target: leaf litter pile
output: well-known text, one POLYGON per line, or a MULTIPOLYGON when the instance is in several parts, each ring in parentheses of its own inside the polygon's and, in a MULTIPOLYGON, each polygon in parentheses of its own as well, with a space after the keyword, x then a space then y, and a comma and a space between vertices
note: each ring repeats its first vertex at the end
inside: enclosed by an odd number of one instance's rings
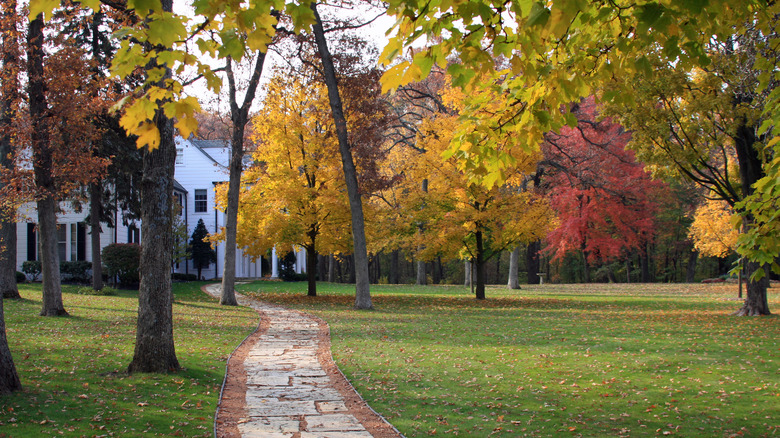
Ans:
POLYGON ((133 354, 138 300, 136 291, 120 291, 118 296, 86 296, 77 294, 74 286, 63 286, 63 301, 71 317, 45 318, 38 316, 41 305, 40 285, 20 285, 21 300, 4 300, 8 342, 24 388, 21 392, 0 398, 0 437, 99 437, 162 436, 213 437, 213 419, 228 356, 239 343, 257 327, 257 314, 247 308, 222 306, 199 290, 202 283, 175 283, 173 312, 176 354, 184 370, 166 375, 140 374, 130 376, 125 372, 133 354))
MULTIPOLYGON (((257 298, 318 314, 330 324, 334 359, 365 400, 408 437, 447 436, 780 436, 780 319, 776 316, 749 318, 729 315, 738 308, 735 285, 557 285, 523 286, 523 290, 489 289, 487 301, 473 300, 465 287, 371 286, 375 311, 352 311, 354 288, 323 283, 320 297, 307 297, 298 284, 262 282, 243 287, 257 298)), ((776 289, 769 289, 770 308, 780 311, 776 289)))

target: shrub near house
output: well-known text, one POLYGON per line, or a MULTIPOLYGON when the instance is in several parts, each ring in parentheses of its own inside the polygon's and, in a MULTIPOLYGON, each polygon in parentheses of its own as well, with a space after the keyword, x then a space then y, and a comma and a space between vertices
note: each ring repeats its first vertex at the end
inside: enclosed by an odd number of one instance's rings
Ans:
POLYGON ((137 285, 139 282, 139 272, 141 248, 138 244, 131 243, 127 244, 112 244, 105 247, 102 252, 103 261, 106 268, 106 274, 111 278, 117 278, 120 285, 125 286, 137 285))

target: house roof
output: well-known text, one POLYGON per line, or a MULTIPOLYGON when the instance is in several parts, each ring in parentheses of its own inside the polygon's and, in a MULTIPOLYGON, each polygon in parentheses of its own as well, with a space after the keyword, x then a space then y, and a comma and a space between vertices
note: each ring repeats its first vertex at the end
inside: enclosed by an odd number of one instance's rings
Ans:
POLYGON ((226 169, 226 166, 215 159, 205 149, 227 148, 231 145, 228 141, 222 140, 197 140, 192 138, 188 141, 195 147, 205 156, 211 161, 221 167, 226 169))
POLYGON ((174 187, 174 191, 178 191, 184 193, 184 194, 188 193, 186 189, 177 181, 174 179, 173 183, 174 187))

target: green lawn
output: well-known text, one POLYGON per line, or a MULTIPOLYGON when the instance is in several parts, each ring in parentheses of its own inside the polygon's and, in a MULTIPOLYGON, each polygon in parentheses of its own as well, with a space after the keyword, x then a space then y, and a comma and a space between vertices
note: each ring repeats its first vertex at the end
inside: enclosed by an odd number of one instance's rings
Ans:
MULTIPOLYGON (((485 302, 476 302, 465 287, 371 286, 375 311, 352 311, 354 290, 349 286, 319 284, 320 298, 305 297, 305 283, 260 282, 240 287, 261 299, 304 310, 320 316, 330 324, 335 361, 370 405, 393 423, 405 436, 665 436, 780 436, 780 318, 775 316, 756 318, 734 317, 728 314, 738 308, 735 285, 559 285, 525 286, 519 291, 489 287, 485 302)), ((780 313, 777 288, 770 291, 770 307, 780 313)))
POLYGON ((20 392, 0 399, 0 437, 37 437, 54 436, 77 437, 109 436, 124 437, 157 436, 213 437, 213 418, 228 356, 241 341, 256 328, 258 320, 254 312, 246 308, 224 307, 200 291, 201 283, 174 283, 174 330, 177 356, 184 371, 167 375, 127 375, 126 370, 133 354, 137 308, 137 291, 120 291, 118 296, 94 296, 78 295, 74 286, 63 286, 63 300, 70 317, 48 318, 37 316, 41 306, 40 285, 19 285, 23 300, 4 300, 5 316, 9 343, 24 389, 20 392))

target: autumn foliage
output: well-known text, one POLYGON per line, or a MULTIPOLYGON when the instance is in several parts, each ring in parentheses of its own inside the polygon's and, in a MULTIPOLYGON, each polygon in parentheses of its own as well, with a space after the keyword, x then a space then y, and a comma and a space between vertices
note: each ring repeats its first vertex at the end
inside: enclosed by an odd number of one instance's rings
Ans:
POLYGON ((576 126, 562 128, 559 133, 549 133, 543 147, 545 158, 543 164, 547 174, 546 182, 552 206, 558 214, 560 225, 547 236, 548 252, 555 260, 573 252, 582 252, 586 263, 614 261, 633 251, 640 251, 654 233, 654 215, 658 207, 652 195, 662 187, 661 183, 652 180, 642 164, 636 161, 633 152, 624 149, 631 136, 623 128, 607 119, 599 120, 598 109, 593 97, 582 101, 574 111, 578 118, 576 126))

